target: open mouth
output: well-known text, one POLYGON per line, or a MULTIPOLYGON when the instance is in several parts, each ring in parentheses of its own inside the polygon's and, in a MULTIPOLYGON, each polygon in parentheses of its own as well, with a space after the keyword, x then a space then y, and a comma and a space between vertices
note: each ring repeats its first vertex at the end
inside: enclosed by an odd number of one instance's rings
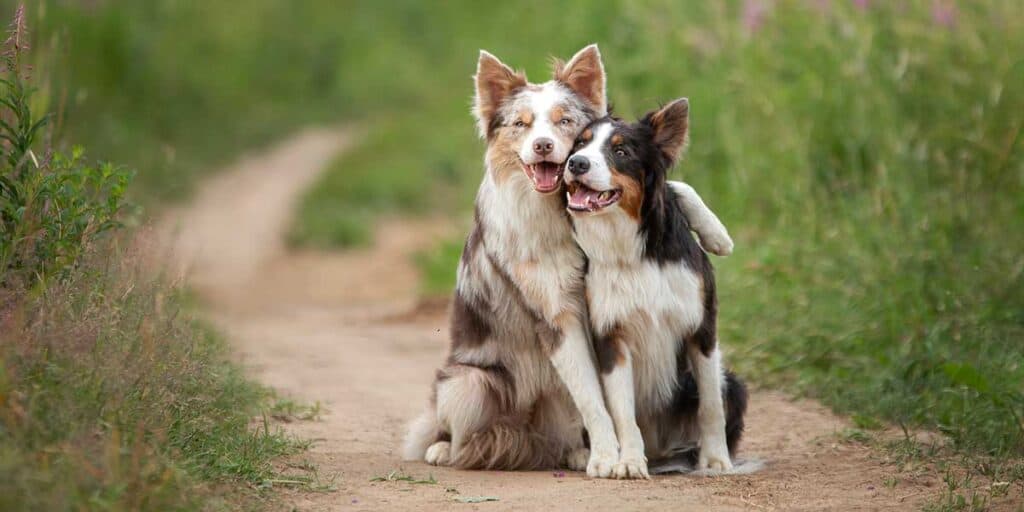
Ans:
POLYGON ((533 164, 523 164, 526 173, 533 182, 535 190, 542 193, 550 193, 560 188, 564 165, 546 161, 533 164))
POLYGON ((568 209, 579 212, 594 212, 599 211, 615 203, 621 198, 622 194, 621 190, 608 190, 600 191, 592 189, 581 183, 577 182, 571 182, 567 186, 568 209))

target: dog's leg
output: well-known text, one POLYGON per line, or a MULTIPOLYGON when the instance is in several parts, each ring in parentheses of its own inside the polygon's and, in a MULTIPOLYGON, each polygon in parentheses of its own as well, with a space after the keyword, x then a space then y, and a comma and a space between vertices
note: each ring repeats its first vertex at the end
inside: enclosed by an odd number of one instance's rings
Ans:
POLYGON ((721 256, 726 256, 732 253, 733 243, 726 228, 719 219, 706 205, 694 189, 686 183, 675 181, 668 181, 669 184, 679 196, 679 203, 692 229, 698 234, 702 247, 709 252, 721 256))
POLYGON ((435 465, 436 461, 431 462, 428 450, 438 443, 440 431, 437 418, 436 404, 431 404, 423 413, 410 423, 403 444, 403 461, 424 460, 435 465))
POLYGON ((726 430, 724 406, 722 398, 723 375, 720 353, 716 346, 706 356, 697 345, 689 345, 689 353, 697 385, 699 398, 698 413, 698 422, 700 445, 698 469, 727 470, 732 468, 726 437, 726 430))
POLYGON ((623 350, 621 359, 615 363, 609 372, 601 374, 608 408, 613 420, 620 444, 620 458, 614 469, 614 476, 621 479, 636 478, 649 478, 642 434, 636 420, 636 413, 632 362, 629 350, 623 350))
POLYGON ((439 427, 450 434, 450 441, 439 440, 427 448, 424 461, 436 465, 448 465, 457 458, 462 447, 472 433, 485 429, 487 425, 493 423, 497 413, 492 391, 494 379, 488 372, 475 368, 455 366, 444 369, 448 372, 445 379, 437 383, 436 412, 439 427))
POLYGON ((580 318, 574 314, 561 316, 566 320, 557 325, 560 335, 550 353, 550 359, 560 378, 567 388, 575 404, 581 415, 590 440, 590 453, 587 469, 587 476, 605 478, 612 476, 613 468, 618 459, 619 448, 612 421, 605 406, 601 388, 589 338, 580 318))

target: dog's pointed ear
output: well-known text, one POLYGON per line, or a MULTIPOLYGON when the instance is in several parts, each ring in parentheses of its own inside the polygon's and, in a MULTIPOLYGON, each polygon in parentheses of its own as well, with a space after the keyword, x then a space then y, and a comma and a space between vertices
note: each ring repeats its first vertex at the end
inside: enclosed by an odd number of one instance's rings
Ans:
POLYGON ((688 136, 689 108, 688 99, 681 98, 673 101, 659 109, 648 113, 639 121, 650 127, 653 133, 655 143, 667 159, 670 164, 674 163, 681 153, 687 142, 688 136))
POLYGON ((564 63, 556 59, 553 66, 554 70, 553 76, 555 80, 567 86, 588 101, 599 117, 607 116, 606 77, 600 52, 596 44, 592 44, 577 52, 569 61, 564 63))
POLYGON ((517 89, 527 85, 527 80, 525 74, 515 71, 488 52, 481 49, 476 73, 474 77, 476 89, 474 100, 473 113, 477 120, 479 132, 482 137, 489 137, 492 131, 492 123, 502 102, 513 92, 517 89))

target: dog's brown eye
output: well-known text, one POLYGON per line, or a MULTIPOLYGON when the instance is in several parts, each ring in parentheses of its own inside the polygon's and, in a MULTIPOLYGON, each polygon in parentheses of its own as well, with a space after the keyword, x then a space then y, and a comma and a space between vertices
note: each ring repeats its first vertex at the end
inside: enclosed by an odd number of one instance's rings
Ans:
POLYGON ((526 125, 526 123, 521 120, 517 120, 514 124, 515 127, 520 128, 525 127, 526 125))

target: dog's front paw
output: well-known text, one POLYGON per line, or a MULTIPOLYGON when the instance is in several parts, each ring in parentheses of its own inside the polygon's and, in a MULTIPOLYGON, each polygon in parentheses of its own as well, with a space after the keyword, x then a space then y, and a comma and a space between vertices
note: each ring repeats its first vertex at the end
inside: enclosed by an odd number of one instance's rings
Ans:
POLYGON ((588 476, 594 478, 611 478, 618 458, 614 452, 593 450, 590 454, 589 460, 586 467, 588 476))
POLYGON ((733 468, 729 455, 728 450, 723 447, 718 449, 709 449, 702 446, 698 460, 698 470, 706 469, 714 471, 727 471, 733 468))
POLYGON ((439 441, 430 446, 426 451, 425 460, 428 464, 441 466, 450 464, 451 448, 450 442, 444 441, 439 441))
POLYGON ((586 448, 580 448, 570 452, 566 458, 566 466, 573 471, 585 471, 588 467, 588 461, 590 457, 590 450, 586 448))
POLYGON ((700 233, 700 239, 701 245, 706 251, 719 256, 727 256, 731 254, 734 247, 734 243, 725 229, 723 225, 717 229, 700 233))
POLYGON ((650 479, 646 460, 642 459, 631 458, 629 459, 622 459, 614 466, 613 471, 615 478, 620 479, 650 479))

